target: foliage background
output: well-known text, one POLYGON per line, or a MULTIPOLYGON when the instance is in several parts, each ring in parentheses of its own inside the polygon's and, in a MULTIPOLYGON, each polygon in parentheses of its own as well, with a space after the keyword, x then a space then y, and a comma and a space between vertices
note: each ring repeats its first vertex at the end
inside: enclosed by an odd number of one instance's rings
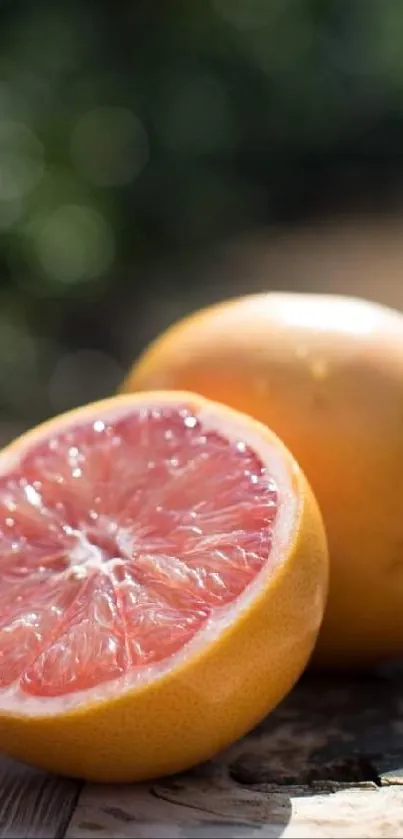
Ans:
MULTIPOLYGON (((309 252, 317 253, 322 221, 383 215, 393 227, 393 248, 401 239, 400 213, 403 190, 403 3, 399 0, 168 0, 24 2, 3 2, 0 6, 0 434, 2 441, 52 413, 109 393, 143 345, 174 318, 199 305, 238 291, 287 286, 345 289, 343 269, 331 270, 340 245, 333 239, 321 264, 319 281, 304 260, 294 232, 316 230, 309 252), (275 271, 261 266, 280 231, 290 234, 275 271)), ((367 287, 371 296, 399 302, 401 253, 398 244, 389 293, 381 294, 385 275, 367 287)), ((357 279, 374 237, 367 232, 353 251, 356 262, 347 284, 365 294, 367 286, 357 279)), ((383 244, 385 259, 391 247, 383 244)))

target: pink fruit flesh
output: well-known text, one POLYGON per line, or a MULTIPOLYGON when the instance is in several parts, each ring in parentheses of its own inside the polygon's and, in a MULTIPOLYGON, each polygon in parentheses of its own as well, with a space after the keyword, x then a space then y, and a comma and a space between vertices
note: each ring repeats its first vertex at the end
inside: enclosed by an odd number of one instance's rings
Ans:
POLYGON ((133 410, 130 414, 110 422, 99 419, 66 430, 29 450, 15 470, 0 478, 0 688, 17 682, 25 693, 38 696, 57 696, 85 689, 124 675, 127 671, 164 660, 188 643, 217 609, 231 602, 242 592, 268 560, 278 506, 277 487, 255 452, 241 440, 231 442, 219 433, 204 428, 202 419, 184 405, 133 410))

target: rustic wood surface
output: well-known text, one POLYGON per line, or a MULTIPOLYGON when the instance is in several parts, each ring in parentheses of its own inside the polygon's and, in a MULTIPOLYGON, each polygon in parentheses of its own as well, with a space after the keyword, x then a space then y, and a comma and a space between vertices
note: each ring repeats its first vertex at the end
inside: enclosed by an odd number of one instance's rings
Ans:
POLYGON ((188 773, 145 785, 116 787, 85 785, 37 772, 3 759, 0 763, 0 837, 49 837, 75 839, 94 837, 154 837, 158 839, 195 839, 205 837, 264 839, 271 837, 403 837, 403 675, 385 674, 353 680, 349 679, 306 676, 283 704, 259 728, 216 759, 188 773))

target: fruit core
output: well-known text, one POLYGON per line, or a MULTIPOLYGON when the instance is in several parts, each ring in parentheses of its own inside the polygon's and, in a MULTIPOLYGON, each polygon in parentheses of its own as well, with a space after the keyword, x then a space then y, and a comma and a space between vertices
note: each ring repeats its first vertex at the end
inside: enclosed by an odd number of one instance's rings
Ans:
POLYGON ((40 697, 60 696, 93 687, 165 660, 189 643, 211 618, 239 596, 268 562, 278 507, 278 487, 264 464, 244 439, 228 439, 187 405, 132 408, 119 418, 97 418, 69 426, 26 450, 17 466, 0 477, 0 687, 4 690, 16 684, 24 694, 40 697))

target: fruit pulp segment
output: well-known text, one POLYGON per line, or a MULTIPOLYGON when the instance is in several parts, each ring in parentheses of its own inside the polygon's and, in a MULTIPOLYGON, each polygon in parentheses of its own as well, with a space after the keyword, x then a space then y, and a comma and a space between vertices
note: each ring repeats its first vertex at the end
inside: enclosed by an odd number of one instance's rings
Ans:
POLYGON ((239 596, 268 560, 278 507, 278 489, 266 466, 243 439, 232 440, 204 425, 203 419, 185 405, 136 408, 118 419, 99 418, 68 428, 27 451, 16 469, 0 478, 0 689, 17 683, 26 694, 45 697, 62 695, 93 687, 139 668, 163 661, 186 645, 216 612, 239 596))

